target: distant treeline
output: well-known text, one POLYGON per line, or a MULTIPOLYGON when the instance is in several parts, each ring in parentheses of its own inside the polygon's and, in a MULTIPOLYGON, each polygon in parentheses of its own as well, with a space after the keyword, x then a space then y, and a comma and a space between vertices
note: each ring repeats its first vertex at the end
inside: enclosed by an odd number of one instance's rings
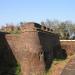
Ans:
MULTIPOLYGON (((60 39, 68 39, 66 40, 71 39, 75 39, 75 24, 70 21, 67 21, 61 22, 57 20, 54 20, 52 21, 48 19, 45 21, 41 21, 41 23, 39 23, 43 26, 47 26, 45 27, 50 28, 52 33, 58 34, 60 39)), ((22 26, 25 25, 26 22, 21 22, 17 25, 11 24, 6 24, 6 26, 2 26, 0 30, 1 31, 13 33, 20 33, 20 29, 22 29, 22 26)))
POLYGON ((70 21, 67 21, 61 22, 57 20, 52 21, 50 20, 45 20, 47 21, 42 21, 41 24, 42 25, 49 27, 51 30, 52 28, 52 32, 58 34, 60 39, 68 39, 66 40, 71 39, 75 39, 75 24, 70 21))

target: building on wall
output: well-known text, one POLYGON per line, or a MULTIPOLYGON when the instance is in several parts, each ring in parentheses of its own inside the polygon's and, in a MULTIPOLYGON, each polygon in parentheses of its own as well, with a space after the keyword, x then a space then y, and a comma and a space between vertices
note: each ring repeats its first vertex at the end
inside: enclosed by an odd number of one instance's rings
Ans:
POLYGON ((20 28, 21 32, 29 31, 33 31, 40 30, 41 29, 41 25, 35 24, 32 22, 28 22, 28 23, 21 25, 20 28))
POLYGON ((28 30, 35 31, 47 31, 51 32, 51 29, 46 27, 47 26, 43 26, 33 22, 27 22, 29 23, 25 23, 20 26, 20 28, 21 32, 30 31, 28 30))

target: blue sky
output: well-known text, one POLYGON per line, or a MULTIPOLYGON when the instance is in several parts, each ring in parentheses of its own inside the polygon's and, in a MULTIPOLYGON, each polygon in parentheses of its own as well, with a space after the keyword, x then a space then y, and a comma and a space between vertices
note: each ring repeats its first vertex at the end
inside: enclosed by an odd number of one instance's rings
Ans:
POLYGON ((0 0, 0 25, 2 25, 8 23, 14 23, 16 24, 22 21, 28 22, 29 21, 34 21, 39 23, 40 21, 48 19, 52 20, 56 19, 62 21, 66 20, 70 20, 74 22, 75 22, 75 0, 0 0))

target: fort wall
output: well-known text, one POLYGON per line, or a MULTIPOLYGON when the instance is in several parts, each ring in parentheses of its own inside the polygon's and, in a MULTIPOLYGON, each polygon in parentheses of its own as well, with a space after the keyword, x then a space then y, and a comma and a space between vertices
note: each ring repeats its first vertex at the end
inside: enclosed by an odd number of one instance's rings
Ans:
POLYGON ((62 48, 66 50, 68 56, 69 55, 73 55, 75 52, 75 40, 60 40, 61 46, 62 48))
MULTIPOLYGON (((51 33, 49 28, 42 26, 36 23, 26 23, 26 24, 20 27, 21 33, 19 34, 12 34, 2 33, 0 36, 1 36, 0 39, 1 39, 0 42, 2 39, 4 43, 5 40, 6 43, 1 50, 2 51, 6 49, 7 49, 12 52, 13 55, 15 60, 21 65, 21 69, 22 75, 43 75, 44 72, 49 70, 49 68, 50 68, 53 61, 53 59, 58 58, 56 59, 66 58, 67 55, 70 54, 74 53, 75 49, 74 51, 75 46, 74 48, 75 42, 73 41, 65 41, 59 40, 59 36, 57 34, 51 33)), ((7 53, 3 52, 4 53, 7 55, 7 53)), ((10 54, 9 51, 8 53, 10 54)), ((1 53, 0 55, 1 57, 1 53)), ((9 55, 8 57, 10 57, 9 55)))

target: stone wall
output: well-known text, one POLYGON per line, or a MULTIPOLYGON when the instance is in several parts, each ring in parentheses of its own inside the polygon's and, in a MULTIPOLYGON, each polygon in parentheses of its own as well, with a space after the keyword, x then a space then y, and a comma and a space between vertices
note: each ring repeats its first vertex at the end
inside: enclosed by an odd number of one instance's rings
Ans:
POLYGON ((61 46, 62 48, 66 50, 68 56, 69 55, 73 55, 75 52, 75 40, 60 40, 61 46))
POLYGON ((9 34, 10 35, 6 35, 6 40, 7 38, 8 43, 10 46, 13 52, 13 53, 15 56, 17 60, 20 64, 21 65, 21 69, 22 75, 43 75, 43 74, 45 70, 44 62, 43 55, 42 53, 41 55, 42 51, 42 47, 39 40, 38 33, 39 32, 32 31, 34 32, 27 31, 26 32, 16 36, 14 34, 13 36, 9 34))
MULTIPOLYGON (((23 74, 24 75, 33 75, 31 74, 38 75, 43 75, 43 73, 48 71, 50 68, 54 58, 57 58, 58 59, 59 55, 63 54, 61 53, 62 51, 58 35, 56 35, 52 33, 44 31, 27 31, 22 33, 19 35, 14 36, 16 35, 9 35, 11 34, 6 35, 6 40, 7 38, 8 43, 10 46, 12 50, 12 51, 14 54, 18 62, 19 62, 21 66, 21 70, 23 74)), ((59 58, 59 60, 60 59, 62 58, 59 58)))
MULTIPOLYGON (((37 75, 43 75, 43 74, 46 70, 46 73, 49 69, 52 63, 54 57, 53 54, 54 56, 54 51, 55 51, 57 50, 53 49, 57 44, 60 46, 60 44, 59 40, 58 35, 51 33, 50 33, 48 28, 44 27, 43 28, 43 29, 41 29, 42 27, 38 24, 34 23, 28 23, 24 26, 22 27, 25 27, 20 29, 22 30, 21 34, 15 34, 17 35, 13 34, 6 34, 5 37, 14 55, 16 59, 19 63, 21 66, 21 71, 23 75, 34 75, 32 74, 37 75)), ((56 52, 55 53, 56 55, 56 52)))
MULTIPOLYGON (((10 52, 11 50, 11 53, 13 56, 13 59, 21 65, 21 71, 22 75, 42 75, 50 69, 52 63, 55 58, 57 59, 61 59, 66 58, 67 55, 65 54, 70 53, 70 50, 73 49, 71 50, 75 49, 73 48, 74 49, 67 48, 71 46, 69 46, 71 43, 73 47, 74 47, 74 44, 72 42, 68 43, 67 42, 59 41, 59 36, 56 34, 50 32, 49 28, 42 26, 36 23, 26 23, 23 27, 19 28, 21 29, 21 33, 19 34, 14 34, 2 33, 0 36, 1 36, 0 39, 4 41, 3 42, 5 41, 5 44, 1 46, 5 47, 0 49, 2 50, 0 51, 3 51, 3 54, 5 54, 7 55, 7 53, 10 54, 9 50, 10 52), (7 50, 9 51, 5 53, 4 51, 6 49, 9 49, 7 50)), ((7 59, 8 58, 11 57, 8 55, 7 59)), ((2 52, 0 55, 1 57, 2 55, 2 52)), ((4 59, 6 59, 5 56, 4 59)))

